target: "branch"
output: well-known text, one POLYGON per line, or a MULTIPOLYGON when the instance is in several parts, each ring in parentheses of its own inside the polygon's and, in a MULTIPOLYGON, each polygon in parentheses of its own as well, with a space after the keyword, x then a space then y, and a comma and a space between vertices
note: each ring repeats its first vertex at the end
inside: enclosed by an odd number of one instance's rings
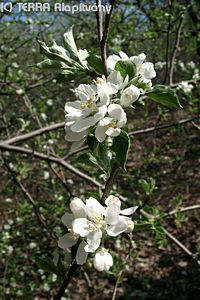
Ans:
POLYGON ((165 57, 166 63, 166 69, 164 83, 167 84, 168 84, 168 80, 169 64, 169 53, 170 39, 171 23, 171 19, 172 5, 172 1, 174 0, 168 0, 169 15, 168 20, 167 36, 166 53, 165 57))
POLYGON ((109 195, 111 190, 114 183, 115 178, 119 169, 119 165, 118 162, 114 162, 116 163, 114 164, 109 178, 106 183, 105 190, 104 188, 103 194, 101 200, 102 203, 109 195))
POLYGON ((1 141, 4 143, 8 144, 12 144, 17 142, 24 141, 36 136, 41 135, 46 132, 58 129, 59 128, 63 128, 65 124, 65 122, 60 122, 62 123, 58 123, 41 128, 26 134, 14 137, 5 141, 1 141))
POLYGON ((189 119, 185 119, 175 122, 164 125, 157 126, 144 129, 133 131, 128 133, 129 136, 133 135, 137 135, 151 132, 159 130, 168 128, 181 125, 184 124, 189 123, 195 120, 200 118, 200 115, 194 117, 189 119))
POLYGON ((74 197, 74 196, 68 186, 57 172, 56 170, 50 162, 49 163, 48 162, 49 166, 55 175, 62 184, 69 194, 70 195, 69 200, 69 202, 71 198, 74 197))
POLYGON ((103 186, 102 184, 98 182, 94 179, 83 173, 62 159, 57 157, 45 155, 45 154, 37 152, 27 149, 20 147, 8 145, 9 144, 5 143, 0 142, 0 149, 27 154, 41 159, 47 162, 54 162, 66 168, 72 172, 73 173, 85 180, 89 183, 94 185, 100 188, 104 187, 103 186))
POLYGON ((182 29, 184 20, 184 14, 182 14, 178 27, 178 31, 177 31, 175 44, 172 55, 170 67, 169 76, 169 84, 172 85, 173 83, 173 76, 175 60, 176 56, 179 46, 181 34, 182 29))
MULTIPOLYGON (((18 180, 16 175, 14 171, 11 169, 9 165, 6 161, 5 157, 2 154, 2 157, 4 164, 9 172, 13 178, 13 179, 18 186, 26 197, 33 207, 36 215, 41 225, 48 229, 49 230, 48 226, 45 221, 45 219, 41 213, 40 213, 39 209, 36 204, 29 192, 26 190, 22 183, 18 180)), ((56 238, 55 235, 54 238, 56 238)))
POLYGON ((62 297, 65 291, 68 286, 68 285, 74 276, 74 275, 77 270, 78 266, 76 262, 77 261, 74 261, 69 270, 67 275, 62 284, 57 294, 54 298, 54 300, 60 300, 62 297))
POLYGON ((184 212, 197 209, 200 209, 200 205, 195 205, 191 206, 183 208, 173 210, 165 214, 164 217, 173 215, 179 212, 184 212))
MULTIPOLYGON (((108 35, 110 24, 111 17, 113 8, 116 0, 111 0, 110 3, 111 7, 110 12, 109 14, 106 13, 105 21, 105 25, 103 35, 102 32, 102 12, 99 8, 97 14, 97 21, 99 37, 101 51, 101 55, 103 64, 105 78, 106 77, 108 76, 107 63, 107 53, 106 49, 107 45, 108 35)), ((97 5, 101 5, 102 1, 101 0, 97 0, 97 5)), ((100 8, 100 6, 97 7, 100 8)))

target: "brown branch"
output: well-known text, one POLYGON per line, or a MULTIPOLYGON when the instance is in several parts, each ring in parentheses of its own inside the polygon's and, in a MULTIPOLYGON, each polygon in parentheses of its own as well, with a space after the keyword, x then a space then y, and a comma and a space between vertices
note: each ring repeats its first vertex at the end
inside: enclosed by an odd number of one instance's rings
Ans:
POLYGON ((168 0, 168 4, 169 14, 168 20, 167 37, 166 52, 165 56, 166 64, 166 68, 164 82, 166 84, 168 84, 169 67, 169 55, 170 39, 171 24, 171 20, 172 4, 173 0, 168 0))
POLYGON ((114 181, 118 171, 119 171, 119 163, 117 162, 115 162, 112 169, 110 176, 107 181, 106 184, 105 188, 103 192, 103 194, 101 198, 101 202, 103 202, 109 195, 111 190, 114 183, 114 181))
MULTIPOLYGON (((111 0, 110 3, 111 6, 110 13, 106 13, 105 20, 105 24, 103 34, 102 33, 102 26, 103 28, 102 21, 102 13, 101 9, 98 9, 97 14, 97 21, 99 37, 100 44, 101 54, 103 64, 104 74, 106 78, 108 76, 107 61, 107 52, 106 47, 107 49, 107 43, 109 30, 111 17, 113 8, 116 0, 111 0)), ((97 0, 97 5, 101 5, 102 1, 101 0, 97 0)), ((100 6, 97 7, 100 8, 100 6)))
POLYGON ((98 11, 96 13, 97 24, 98 34, 99 42, 101 42, 103 34, 103 26, 102 17, 102 13, 101 9, 99 9, 101 7, 102 1, 100 0, 96 0, 97 7, 98 7, 98 11))
POLYGON ((71 198, 74 197, 74 196, 68 186, 58 173, 51 163, 49 162, 48 161, 49 166, 55 175, 62 184, 69 194, 70 198, 69 196, 69 202, 71 198))
POLYGON ((65 291, 68 286, 68 285, 74 276, 77 270, 78 266, 76 262, 77 261, 74 261, 69 270, 67 275, 64 280, 57 294, 54 298, 54 300, 60 300, 62 297, 65 291))
POLYGON ((23 185, 17 178, 15 171, 12 170, 9 165, 5 159, 5 158, 2 154, 2 157, 4 164, 9 172, 13 178, 13 179, 18 186, 25 195, 33 207, 36 215, 41 225, 45 227, 46 228, 48 228, 47 223, 46 225, 45 219, 41 213, 40 213, 39 209, 36 204, 29 192, 27 191, 23 185))
POLYGON ((101 188, 104 186, 98 182, 94 179, 80 171, 62 159, 57 157, 45 155, 45 154, 33 151, 29 149, 27 149, 20 147, 8 145, 9 144, 5 143, 0 142, 0 149, 27 154, 31 156, 36 157, 43 160, 47 162, 54 162, 66 168, 81 178, 85 180, 89 183, 101 188))
POLYGON ((175 45, 173 51, 170 65, 169 76, 169 84, 172 85, 173 83, 173 76, 175 60, 177 52, 179 47, 181 34, 182 29, 184 20, 184 15, 183 13, 180 19, 180 22, 179 23, 177 32, 176 37, 175 45))
POLYGON ((179 212, 184 212, 197 209, 200 209, 200 205, 194 205, 186 207, 185 207, 178 209, 173 210, 165 214, 164 217, 173 215, 179 212))
POLYGON ((55 130, 61 128, 63 128, 65 124, 65 122, 60 122, 62 123, 58 123, 41 128, 26 134, 14 137, 10 139, 1 142, 8 144, 11 144, 16 143, 22 141, 24 141, 36 136, 41 135, 46 132, 55 130))
POLYGON ((181 125, 192 122, 193 121, 200 118, 200 115, 194 117, 189 119, 185 119, 175 122, 164 125, 157 126, 144 129, 133 131, 128 133, 129 136, 134 135, 144 134, 147 133, 159 130, 168 128, 181 125))
POLYGON ((117 278, 116 283, 114 288, 113 297, 112 295, 112 300, 115 300, 116 299, 116 295, 118 286, 120 279, 121 276, 123 272, 123 270, 121 270, 118 275, 117 278))

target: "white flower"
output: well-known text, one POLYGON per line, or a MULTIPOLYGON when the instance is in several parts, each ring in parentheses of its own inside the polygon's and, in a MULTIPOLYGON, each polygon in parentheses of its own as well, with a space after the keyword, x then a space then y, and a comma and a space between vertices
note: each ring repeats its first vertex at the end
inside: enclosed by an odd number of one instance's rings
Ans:
POLYGON ((93 126, 100 120, 104 117, 107 111, 107 109, 106 105, 99 107, 96 104, 93 100, 89 99, 85 102, 86 103, 78 101, 72 102, 67 102, 65 106, 66 116, 65 129, 69 126, 71 131, 74 132, 83 132, 89 128, 89 127, 93 126))
MULTIPOLYGON (((62 223, 68 228, 69 232, 60 238, 59 237, 58 246, 63 249, 70 248, 75 245, 78 241, 79 237, 79 234, 75 233, 72 227, 73 220, 77 218, 86 218, 85 205, 80 198, 75 198, 71 201, 70 206, 70 208, 72 212, 72 214, 68 213, 68 212, 64 214, 64 215, 61 219, 62 223)), ((78 249, 76 256, 77 265, 78 264, 82 265, 86 262, 88 253, 83 250, 86 245, 85 241, 82 241, 79 246, 78 249)))
POLYGON ((45 122, 47 119, 47 115, 45 113, 41 113, 41 117, 45 122))
POLYGON ((193 85, 188 83, 187 81, 183 81, 177 86, 182 89, 184 89, 182 90, 186 93, 190 93, 193 88, 193 85))
POLYGON ((106 117, 104 118, 99 122, 95 131, 95 136, 99 142, 103 142, 107 136, 117 136, 120 134, 121 130, 121 128, 125 125, 127 121, 126 114, 121 106, 117 104, 112 104, 108 106, 108 113, 109 117, 106 117))
POLYGON ((107 79, 108 82, 113 84, 118 87, 116 88, 119 90, 123 89, 128 84, 129 80, 129 76, 127 75, 125 79, 126 80, 122 79, 124 78, 122 77, 120 72, 115 70, 116 71, 111 72, 107 79))
POLYGON ((105 209, 95 198, 91 197, 88 199, 86 199, 86 212, 87 216, 90 220, 84 217, 75 219, 72 224, 73 232, 81 236, 86 238, 87 243, 83 249, 87 252, 93 252, 98 249, 100 245, 102 234, 102 233, 101 229, 104 227, 105 223, 103 220, 103 216, 105 211, 105 209))
POLYGON ((134 226, 132 221, 129 217, 125 217, 132 214, 136 211, 137 207, 129 207, 131 208, 120 210, 121 202, 118 197, 116 197, 112 195, 110 195, 106 200, 105 202, 107 206, 106 212, 106 216, 105 218, 106 224, 110 225, 107 229, 107 231, 108 235, 112 236, 116 236, 123 232, 128 231, 132 228, 132 230, 134 226))
POLYGON ((125 107, 128 107, 129 106, 139 98, 140 92, 140 91, 136 86, 132 85, 131 86, 127 88, 122 92, 120 100, 120 104, 125 107))
POLYGON ((45 180, 49 179, 50 175, 48 171, 44 171, 44 178, 45 180))
POLYGON ((36 243, 32 242, 29 244, 30 249, 32 249, 36 247, 38 245, 36 243))
POLYGON ((106 79, 103 75, 102 78, 98 77, 96 81, 97 87, 97 93, 100 100, 101 105, 109 105, 110 101, 110 95, 116 94, 118 92, 118 88, 116 84, 114 84, 109 80, 112 80, 111 76, 106 79))
POLYGON ((153 63, 149 62, 146 62, 144 63, 139 67, 137 71, 142 77, 143 82, 147 83, 150 82, 152 78, 156 77, 156 73, 154 69, 153 63))
POLYGON ((109 70, 112 71, 115 69, 115 66, 118 61, 122 59, 129 59, 129 57, 122 51, 120 51, 119 54, 119 56, 114 54, 109 56, 107 60, 107 65, 109 70))
POLYGON ((108 271, 113 264, 113 260, 111 255, 106 251, 107 250, 103 248, 102 250, 96 253, 94 259, 93 264, 94 262, 94 267, 99 271, 104 271, 104 270, 108 271))

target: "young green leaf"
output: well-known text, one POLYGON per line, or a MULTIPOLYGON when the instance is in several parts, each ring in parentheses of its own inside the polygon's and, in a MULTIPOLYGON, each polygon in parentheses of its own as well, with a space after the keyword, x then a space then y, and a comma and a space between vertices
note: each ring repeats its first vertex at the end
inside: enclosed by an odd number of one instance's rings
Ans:
POLYGON ((128 74, 129 77, 129 81, 130 80, 136 75, 136 67, 135 63, 130 60, 120 60, 116 63, 115 67, 115 71, 116 70, 120 72, 122 77, 123 77, 124 80, 128 74))
POLYGON ((93 70, 99 74, 104 74, 103 65, 102 60, 100 56, 94 54, 90 54, 86 59, 88 63, 93 70))
POLYGON ((126 167, 125 166, 129 149, 130 145, 130 141, 129 137, 125 131, 121 131, 120 135, 118 136, 113 138, 113 144, 111 148, 111 150, 115 152, 116 156, 116 160, 119 162, 121 167, 126 171, 126 167))
POLYGON ((54 60, 46 59, 45 60, 41 62, 36 64, 36 66, 40 69, 58 69, 58 70, 62 68, 67 68, 67 65, 63 62, 58 61, 54 60))
POLYGON ((75 42, 73 35, 73 27, 72 25, 64 35, 64 45, 65 47, 69 52, 72 57, 76 59, 78 58, 78 52, 75 42))
POLYGON ((51 259, 52 258, 47 257, 43 259, 41 258, 36 258, 36 262, 38 266, 38 267, 48 272, 49 272, 59 275, 64 275, 56 269, 58 268, 56 267, 51 259))
POLYGON ((182 107, 176 94, 175 90, 174 90, 169 87, 162 85, 155 85, 151 90, 147 91, 146 91, 145 95, 146 95, 151 99, 157 102, 162 104, 171 106, 175 108, 182 108, 182 107))

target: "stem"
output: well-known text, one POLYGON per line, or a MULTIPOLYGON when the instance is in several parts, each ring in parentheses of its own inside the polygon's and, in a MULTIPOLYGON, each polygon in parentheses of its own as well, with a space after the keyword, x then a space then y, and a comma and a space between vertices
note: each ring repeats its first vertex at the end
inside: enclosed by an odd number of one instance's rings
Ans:
POLYGON ((109 195, 111 190, 114 183, 115 178, 119 169, 119 163, 117 162, 115 162, 112 169, 109 179, 107 180, 105 188, 103 192, 102 199, 101 197, 101 202, 103 202, 109 195))
POLYGON ((60 300, 62 297, 66 289, 74 276, 76 271, 77 271, 78 266, 76 262, 77 261, 74 261, 70 268, 68 273, 63 282, 57 294, 54 298, 54 300, 60 300))

